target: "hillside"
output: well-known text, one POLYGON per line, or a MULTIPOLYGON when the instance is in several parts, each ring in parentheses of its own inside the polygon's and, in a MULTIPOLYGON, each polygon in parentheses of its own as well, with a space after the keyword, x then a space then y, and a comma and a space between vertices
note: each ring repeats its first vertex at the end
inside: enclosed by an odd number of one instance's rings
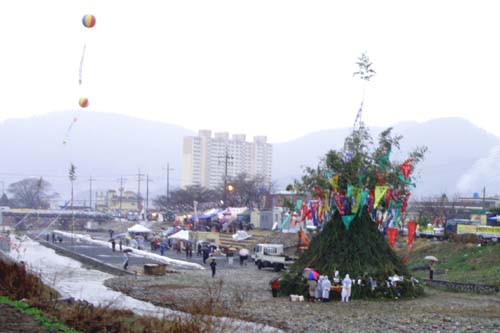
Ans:
MULTIPOLYGON (((86 198, 88 194, 90 175, 93 179, 93 189, 118 188, 119 178, 124 176, 124 188, 130 190, 137 190, 137 171, 150 176, 149 191, 153 196, 166 191, 166 164, 171 163, 170 183, 173 189, 180 184, 182 172, 181 167, 183 136, 197 134, 178 126, 114 114, 83 111, 52 112, 43 116, 24 119, 11 119, 0 123, 0 155, 2 159, 0 166, 0 178, 7 187, 9 183, 31 176, 43 176, 52 183, 56 191, 67 197, 69 189, 68 170, 70 163, 77 165, 77 180, 75 184, 75 192, 86 198), (78 118, 67 137, 67 144, 63 144, 68 129, 74 118, 78 118)), ((500 183, 500 172, 496 166, 500 149, 500 139, 460 118, 442 118, 421 123, 407 122, 395 125, 395 132, 404 136, 402 152, 406 153, 415 147, 425 145, 430 149, 425 160, 417 170, 418 184, 413 197, 439 194, 445 192, 451 195, 458 193, 469 194, 480 192, 486 184, 488 194, 495 194, 500 183)), ((350 132, 351 128, 340 128, 311 133, 293 141, 273 144, 273 165, 272 176, 279 190, 301 176, 303 166, 315 166, 330 148, 340 148, 346 135, 350 132)), ((381 128, 372 128, 374 140, 381 128)))
MULTIPOLYGON (((437 257, 440 260, 436 267, 435 279, 458 282, 496 285, 500 286, 500 243, 479 247, 475 244, 469 244, 445 241, 441 242, 417 238, 415 239, 408 266, 409 270, 418 277, 424 278, 428 278, 428 272, 425 268, 427 263, 424 257, 430 255, 437 257)), ((401 237, 401 245, 405 244, 404 246, 399 247, 398 253, 403 257, 406 252, 406 245, 401 237)))

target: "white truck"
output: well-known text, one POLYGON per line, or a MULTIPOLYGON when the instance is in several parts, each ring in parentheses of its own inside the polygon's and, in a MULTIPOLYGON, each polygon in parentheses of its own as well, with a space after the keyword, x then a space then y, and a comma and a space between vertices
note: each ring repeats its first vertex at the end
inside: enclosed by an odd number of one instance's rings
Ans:
POLYGON ((252 254, 252 258, 259 269, 266 267, 272 267, 274 271, 278 272, 286 268, 290 265, 294 263, 294 258, 284 255, 283 244, 257 244, 254 249, 254 253, 252 254))

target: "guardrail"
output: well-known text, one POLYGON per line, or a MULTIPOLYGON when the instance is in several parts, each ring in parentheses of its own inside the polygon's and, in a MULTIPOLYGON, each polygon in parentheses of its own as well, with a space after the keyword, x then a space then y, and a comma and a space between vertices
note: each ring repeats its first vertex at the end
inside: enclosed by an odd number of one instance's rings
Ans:
POLYGON ((424 279, 424 282, 428 285, 435 287, 443 288, 447 290, 462 292, 469 292, 483 294, 496 294, 500 292, 500 286, 487 285, 483 284, 465 283, 456 282, 439 280, 434 280, 424 279))

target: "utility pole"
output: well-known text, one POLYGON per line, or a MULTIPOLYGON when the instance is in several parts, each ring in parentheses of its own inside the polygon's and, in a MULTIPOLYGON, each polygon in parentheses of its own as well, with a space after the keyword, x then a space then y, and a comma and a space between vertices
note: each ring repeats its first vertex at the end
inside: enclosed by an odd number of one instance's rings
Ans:
MULTIPOLYGON (((233 160, 235 158, 231 155, 229 155, 227 145, 226 147, 225 154, 222 156, 217 157, 220 159, 222 159, 223 157, 225 166, 224 179, 224 183, 223 202, 223 208, 226 208, 227 206, 227 180, 228 168, 228 164, 233 162, 229 162, 229 160, 233 160)), ((220 165, 220 160, 219 163, 220 165)))
POLYGON ((166 199, 165 204, 166 208, 167 218, 168 220, 169 195, 169 174, 172 169, 172 171, 175 169, 171 168, 170 167, 168 162, 167 165, 166 169, 167 173, 166 194, 166 199))
POLYGON ((124 191, 123 184, 123 178, 121 175, 120 180, 120 186, 119 190, 120 194, 119 199, 119 210, 120 218, 122 218, 122 207, 123 191, 124 191))
POLYGON ((144 177, 144 174, 141 174, 141 172, 139 168, 137 176, 138 178, 138 182, 137 199, 137 207, 140 214, 141 208, 141 198, 140 189, 142 178, 143 175, 144 177))
POLYGON ((483 200, 482 207, 484 211, 485 209, 485 200, 486 188, 484 185, 483 190, 483 200))
POLYGON ((146 178, 146 201, 145 208, 146 206, 145 213, 145 219, 147 222, 147 217, 149 205, 149 182, 151 182, 153 181, 149 179, 149 175, 147 173, 146 178))
POLYGON ((96 179, 91 178, 93 177, 91 176, 90 175, 89 182, 89 188, 90 186, 89 193, 89 207, 92 211, 92 181, 96 179))

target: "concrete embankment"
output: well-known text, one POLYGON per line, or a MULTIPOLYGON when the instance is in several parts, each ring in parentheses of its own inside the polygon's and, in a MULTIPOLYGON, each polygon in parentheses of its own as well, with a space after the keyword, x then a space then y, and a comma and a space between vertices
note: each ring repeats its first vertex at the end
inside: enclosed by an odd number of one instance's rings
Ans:
POLYGON ((86 265, 104 272, 107 273, 120 276, 127 275, 134 275, 134 273, 130 271, 127 271, 104 262, 86 255, 69 250, 54 243, 39 240, 40 244, 56 251, 56 253, 66 256, 79 261, 86 265))

